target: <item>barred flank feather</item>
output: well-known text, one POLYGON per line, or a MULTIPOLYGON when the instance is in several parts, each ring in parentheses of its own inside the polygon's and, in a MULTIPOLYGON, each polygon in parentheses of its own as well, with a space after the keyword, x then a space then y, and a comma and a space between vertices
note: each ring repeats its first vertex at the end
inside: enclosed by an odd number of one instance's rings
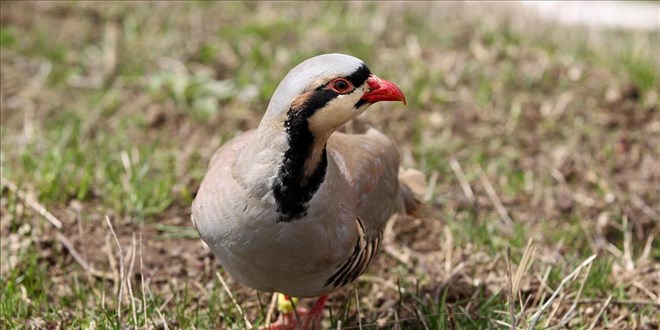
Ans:
POLYGON ((382 233, 376 237, 370 238, 366 237, 362 220, 357 217, 357 221, 359 229, 359 236, 354 251, 351 255, 325 283, 325 287, 331 285, 336 288, 344 286, 354 281, 365 272, 373 259, 379 250, 382 237, 382 233))

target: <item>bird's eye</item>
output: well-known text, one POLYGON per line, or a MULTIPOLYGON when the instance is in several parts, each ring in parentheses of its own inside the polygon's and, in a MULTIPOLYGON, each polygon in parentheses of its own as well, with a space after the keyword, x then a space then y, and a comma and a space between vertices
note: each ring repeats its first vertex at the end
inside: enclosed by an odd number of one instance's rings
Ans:
POLYGON ((342 78, 338 78, 334 80, 330 83, 330 85, 331 89, 338 93, 342 94, 347 93, 353 90, 353 86, 352 85, 348 80, 342 78))

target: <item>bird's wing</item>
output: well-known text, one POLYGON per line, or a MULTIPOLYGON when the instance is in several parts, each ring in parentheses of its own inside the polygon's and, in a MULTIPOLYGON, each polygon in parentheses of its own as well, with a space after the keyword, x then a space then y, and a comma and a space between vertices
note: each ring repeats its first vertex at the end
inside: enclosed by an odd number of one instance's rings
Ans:
POLYGON ((328 147, 329 154, 336 163, 340 173, 353 189, 358 215, 364 227, 364 233, 368 239, 375 239, 380 236, 387 221, 391 215, 404 211, 404 201, 401 195, 398 175, 400 158, 397 147, 391 140, 375 129, 369 129, 365 134, 355 135, 336 132, 329 138, 328 147))

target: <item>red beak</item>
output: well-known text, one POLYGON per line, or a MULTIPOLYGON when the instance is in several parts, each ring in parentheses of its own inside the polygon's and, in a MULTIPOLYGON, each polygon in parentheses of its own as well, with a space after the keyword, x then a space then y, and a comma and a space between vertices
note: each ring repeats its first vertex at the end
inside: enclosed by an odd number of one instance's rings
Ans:
POLYGON ((366 81, 371 90, 363 95, 362 100, 365 100, 370 103, 375 103, 381 101, 402 101, 405 106, 406 100, 404 95, 402 91, 393 83, 389 81, 381 79, 375 75, 371 74, 366 81))

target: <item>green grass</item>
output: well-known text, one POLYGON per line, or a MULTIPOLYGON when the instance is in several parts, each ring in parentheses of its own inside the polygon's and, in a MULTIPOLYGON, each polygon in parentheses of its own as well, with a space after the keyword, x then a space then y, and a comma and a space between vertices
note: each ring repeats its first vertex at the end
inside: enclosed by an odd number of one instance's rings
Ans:
MULTIPOLYGON (((0 160, 1 175, 32 196, 65 224, 61 232, 94 269, 114 276, 123 257, 128 273, 132 234, 143 236, 144 269, 136 260, 129 278, 134 300, 129 299, 127 286, 85 272, 56 235, 56 231, 10 188, 2 189, 2 288, 0 300, 0 322, 3 328, 245 328, 245 323, 215 276, 218 266, 189 224, 190 205, 214 150, 241 131, 256 127, 278 82, 295 64, 318 53, 345 52, 362 58, 377 75, 396 82, 406 94, 408 105, 376 105, 362 120, 388 134, 401 148, 405 166, 419 168, 429 177, 437 175, 425 222, 398 222, 396 243, 417 252, 410 265, 382 252, 368 274, 374 281, 358 281, 359 311, 353 290, 345 289, 333 295, 324 326, 364 328, 461 329, 506 328, 511 304, 518 319, 530 319, 568 274, 592 254, 597 254, 580 295, 597 303, 580 302, 569 326, 588 329, 604 301, 611 294, 617 303, 606 308, 598 326, 657 325, 657 304, 625 304, 652 299, 633 284, 653 285, 660 248, 655 240, 646 261, 642 260, 648 237, 658 237, 657 189, 660 160, 657 150, 658 98, 660 94, 658 32, 591 31, 545 24, 512 13, 505 7, 467 7, 457 4, 324 3, 314 4, 250 3, 111 4, 3 2, 0 47, 2 51, 2 120, 0 160), (530 237, 537 251, 521 281, 520 296, 511 301, 505 256, 509 248, 515 274, 530 237), (489 181, 513 222, 504 222, 482 180, 489 181), (460 178, 449 163, 453 158, 459 163, 476 200, 466 197, 460 178), (451 270, 463 265, 447 284, 446 242, 451 239, 451 270), (104 218, 110 218, 125 253, 121 258, 104 218), (619 320, 622 305, 635 314, 619 320), (626 268, 626 250, 630 250, 633 268, 626 268), (547 288, 538 291, 547 270, 547 288)), ((259 295, 222 274, 253 324, 264 324, 270 295, 259 295)), ((585 270, 564 288, 565 296, 552 319, 546 309, 536 328, 558 323, 578 293, 585 270)))

